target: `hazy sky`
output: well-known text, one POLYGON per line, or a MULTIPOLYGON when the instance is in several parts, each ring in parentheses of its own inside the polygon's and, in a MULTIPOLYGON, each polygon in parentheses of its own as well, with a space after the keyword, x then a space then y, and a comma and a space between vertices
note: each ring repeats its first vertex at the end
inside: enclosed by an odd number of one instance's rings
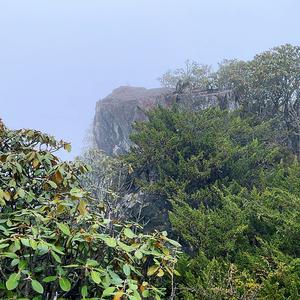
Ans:
POLYGON ((300 44, 300 0, 294 0, 79 0, 0 0, 0 116, 10 128, 28 127, 41 130, 71 142, 73 146, 72 155, 63 157, 71 158, 80 153, 83 137, 92 120, 96 101, 106 95, 113 89, 121 85, 153 87, 158 86, 157 77, 167 70, 182 65, 187 58, 194 59, 202 63, 215 64, 225 58, 250 59, 256 53, 284 43, 300 44))

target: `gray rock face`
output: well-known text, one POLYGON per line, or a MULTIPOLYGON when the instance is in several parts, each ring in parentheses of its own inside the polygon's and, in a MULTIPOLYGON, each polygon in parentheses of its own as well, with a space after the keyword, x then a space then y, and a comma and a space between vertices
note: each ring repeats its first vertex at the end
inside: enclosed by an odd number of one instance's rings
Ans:
POLYGON ((147 119, 145 112, 150 109, 158 105, 165 107, 169 107, 175 102, 183 109, 192 110, 190 111, 202 110, 209 107, 214 107, 218 106, 224 109, 235 110, 237 106, 233 93, 230 91, 215 92, 211 91, 193 91, 192 93, 178 94, 174 94, 172 90, 163 88, 149 89, 139 87, 121 86, 113 91, 110 95, 97 102, 93 126, 93 131, 96 143, 98 148, 103 150, 109 155, 115 155, 123 153, 129 150, 130 146, 129 136, 132 130, 132 123, 135 121, 141 121, 147 119))

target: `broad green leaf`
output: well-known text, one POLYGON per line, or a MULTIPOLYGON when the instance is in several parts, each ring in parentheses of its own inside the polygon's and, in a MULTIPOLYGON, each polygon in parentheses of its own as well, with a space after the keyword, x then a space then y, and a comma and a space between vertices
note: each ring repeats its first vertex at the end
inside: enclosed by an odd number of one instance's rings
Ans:
POLYGON ((44 290, 43 286, 36 280, 32 280, 31 283, 33 290, 34 290, 39 293, 42 294, 43 294, 44 290))
POLYGON ((94 267, 100 264, 95 260, 88 259, 86 263, 86 266, 90 266, 94 267))
POLYGON ((18 285, 20 278, 20 274, 18 273, 12 273, 9 277, 7 281, 6 282, 6 288, 9 290, 14 290, 18 285))
POLYGON ((47 182, 52 188, 56 189, 57 188, 57 184, 54 182, 50 180, 47 181, 47 182))
POLYGON ((70 281, 66 278, 60 278, 59 280, 59 284, 62 290, 66 292, 67 292, 71 289, 71 285, 70 281))
POLYGON ((25 196, 25 191, 21 188, 19 188, 17 194, 18 192, 18 194, 20 198, 24 198, 25 196))
POLYGON ((116 247, 117 243, 115 239, 111 237, 107 238, 104 239, 105 242, 108 246, 113 248, 116 247))
POLYGON ((37 242, 35 240, 31 239, 29 242, 30 245, 33 250, 36 250, 37 248, 37 242))
POLYGON ((122 242, 118 240, 118 242, 117 242, 120 248, 126 252, 131 252, 135 250, 136 249, 131 246, 129 246, 122 242))
POLYGON ((58 228, 59 228, 64 234, 69 236, 71 234, 70 231, 69 226, 66 224, 61 223, 57 223, 58 228))
POLYGON ((123 271, 126 276, 129 276, 131 271, 130 266, 127 264, 126 263, 123 267, 123 271))
POLYGON ((143 255, 141 251, 137 250, 136 250, 134 254, 137 259, 142 259, 143 257, 143 255))
POLYGON ((21 238, 21 243, 25 246, 30 247, 30 240, 29 239, 21 238))
POLYGON ((81 295, 84 299, 85 298, 88 296, 88 289, 86 285, 82 287, 81 290, 81 295))
POLYGON ((78 188, 72 188, 70 191, 70 195, 77 198, 82 198, 83 196, 83 190, 78 188))
POLYGON ((13 266, 13 267, 19 264, 20 260, 18 259, 13 259, 11 262, 11 266, 13 266))
POLYGON ((145 290, 142 292, 142 296, 146 298, 149 297, 150 293, 149 294, 149 290, 145 290))
POLYGON ((101 274, 99 272, 95 271, 91 271, 91 274, 90 272, 92 280, 97 284, 99 284, 101 281, 101 274))
POLYGON ((124 231, 125 236, 129 238, 133 238, 137 236, 136 235, 130 228, 125 228, 124 231))
POLYGON ((141 300, 142 299, 138 291, 136 289, 134 292, 134 296, 135 296, 137 300, 141 300))
POLYGON ((110 287, 106 288, 103 292, 102 297, 110 296, 113 295, 114 292, 116 288, 114 287, 110 287))

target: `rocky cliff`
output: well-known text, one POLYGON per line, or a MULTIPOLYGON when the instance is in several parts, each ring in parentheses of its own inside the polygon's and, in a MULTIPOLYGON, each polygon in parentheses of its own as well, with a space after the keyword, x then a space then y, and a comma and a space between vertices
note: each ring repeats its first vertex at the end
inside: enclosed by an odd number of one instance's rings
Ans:
POLYGON ((147 119, 145 112, 150 109, 158 105, 165 107, 169 107, 175 102, 184 109, 191 110, 201 110, 210 107, 214 107, 218 106, 224 109, 234 110, 237 106, 233 93, 230 91, 195 91, 188 93, 176 94, 172 90, 163 88, 149 89, 139 87, 121 86, 113 91, 112 93, 103 99, 98 101, 96 105, 96 111, 94 119, 93 128, 94 137, 98 148, 104 150, 107 154, 112 155, 123 153, 129 150, 130 144, 129 136, 132 130, 132 122, 147 119))

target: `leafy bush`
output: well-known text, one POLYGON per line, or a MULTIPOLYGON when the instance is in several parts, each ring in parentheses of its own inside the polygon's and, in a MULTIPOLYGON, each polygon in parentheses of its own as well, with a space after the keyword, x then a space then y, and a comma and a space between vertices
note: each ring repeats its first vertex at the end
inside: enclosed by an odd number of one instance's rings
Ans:
POLYGON ((132 224, 121 224, 112 219, 107 219, 102 211, 90 206, 92 199, 88 193, 80 187, 78 178, 90 168, 78 162, 61 162, 54 153, 63 148, 70 150, 70 144, 58 142, 52 137, 33 130, 24 130, 10 131, 0 122, 0 261, 0 299, 7 299, 97 299, 101 298, 128 299, 154 298, 158 299, 165 294, 161 286, 162 279, 168 276, 173 277, 178 243, 169 239, 165 233, 156 232, 148 235, 139 233, 140 228, 132 224))

